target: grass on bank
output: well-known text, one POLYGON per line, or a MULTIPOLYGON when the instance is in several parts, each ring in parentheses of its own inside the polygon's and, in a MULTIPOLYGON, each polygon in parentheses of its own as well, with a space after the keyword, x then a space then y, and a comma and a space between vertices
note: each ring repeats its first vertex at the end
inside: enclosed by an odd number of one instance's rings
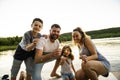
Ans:
POLYGON ((0 46, 0 51, 12 50, 16 49, 16 46, 14 45, 12 46, 0 46))

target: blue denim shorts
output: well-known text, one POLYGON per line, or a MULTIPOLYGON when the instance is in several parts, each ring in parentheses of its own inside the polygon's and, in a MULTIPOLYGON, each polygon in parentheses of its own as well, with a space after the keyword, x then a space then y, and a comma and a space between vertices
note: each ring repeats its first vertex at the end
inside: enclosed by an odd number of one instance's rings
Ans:
POLYGON ((72 80, 75 76, 74 77, 73 73, 61 73, 62 79, 62 80, 66 80, 67 79, 72 80))

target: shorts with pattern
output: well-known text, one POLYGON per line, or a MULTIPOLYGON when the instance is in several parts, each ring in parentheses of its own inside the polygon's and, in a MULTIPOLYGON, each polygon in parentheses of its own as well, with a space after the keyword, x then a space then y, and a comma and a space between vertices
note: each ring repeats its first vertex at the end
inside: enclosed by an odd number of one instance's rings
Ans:
POLYGON ((31 57, 27 58, 27 59, 22 61, 20 60, 15 59, 13 60, 13 64, 11 70, 11 77, 16 77, 19 71, 23 61, 24 61, 26 68, 26 73, 30 75, 32 75, 33 66, 34 62, 32 57, 31 57))

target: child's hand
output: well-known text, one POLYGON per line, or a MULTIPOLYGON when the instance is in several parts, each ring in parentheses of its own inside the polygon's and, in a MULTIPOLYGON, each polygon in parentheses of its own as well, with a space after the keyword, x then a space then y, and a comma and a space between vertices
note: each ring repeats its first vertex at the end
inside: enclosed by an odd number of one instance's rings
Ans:
POLYGON ((33 39, 32 43, 26 45, 27 52, 28 51, 34 50, 32 49, 35 48, 36 44, 39 42, 39 38, 34 38, 36 39, 33 39))
POLYGON ((33 39, 32 43, 37 44, 39 40, 39 38, 34 38, 36 39, 33 39))
POLYGON ((61 59, 60 63, 61 65, 68 59, 66 57, 62 56, 61 59))
POLYGON ((62 56, 61 59, 64 63, 67 59, 66 57, 62 56))

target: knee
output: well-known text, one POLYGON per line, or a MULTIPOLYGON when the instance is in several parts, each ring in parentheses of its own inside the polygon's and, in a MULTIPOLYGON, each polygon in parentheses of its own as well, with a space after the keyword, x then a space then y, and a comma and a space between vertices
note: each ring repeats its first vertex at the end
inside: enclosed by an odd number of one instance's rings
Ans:
POLYGON ((82 67, 83 71, 88 71, 90 69, 91 65, 92 64, 88 62, 86 63, 82 63, 82 67))
POLYGON ((80 70, 78 70, 75 74, 75 76, 76 80, 83 80, 85 77, 85 75, 82 69, 80 70))

